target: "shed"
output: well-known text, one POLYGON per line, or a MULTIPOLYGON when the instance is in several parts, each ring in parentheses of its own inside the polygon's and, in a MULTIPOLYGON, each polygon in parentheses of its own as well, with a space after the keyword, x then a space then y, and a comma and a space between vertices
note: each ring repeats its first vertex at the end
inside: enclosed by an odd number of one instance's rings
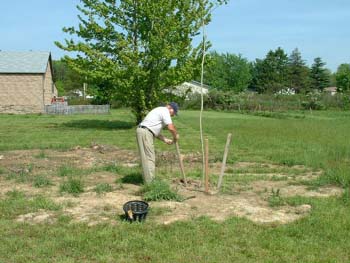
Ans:
POLYGON ((39 52, 35 51, 21 52, 10 52, 0 51, 0 113, 40 113, 44 112, 45 105, 50 105, 53 97, 57 95, 57 90, 53 81, 53 75, 52 60, 50 52, 39 52))
POLYGON ((324 92, 328 93, 333 96, 334 95, 337 93, 337 87, 326 87, 325 89, 324 87, 324 92))

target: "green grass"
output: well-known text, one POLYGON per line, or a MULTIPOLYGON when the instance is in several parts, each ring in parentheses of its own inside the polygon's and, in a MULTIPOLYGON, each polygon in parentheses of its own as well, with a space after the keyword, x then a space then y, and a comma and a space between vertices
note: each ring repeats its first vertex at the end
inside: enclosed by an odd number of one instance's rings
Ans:
POLYGON ((52 181, 47 177, 49 176, 42 175, 38 175, 40 176, 36 176, 33 181, 33 186, 39 188, 53 185, 52 181))
POLYGON ((6 198, 0 201, 0 213, 1 223, 4 220, 13 219, 19 215, 38 211, 40 209, 55 211, 59 210, 61 207, 55 203, 51 200, 43 196, 39 195, 33 197, 27 196, 22 192, 17 190, 13 190, 6 193, 6 198))
POLYGON ((69 178, 60 184, 60 192, 65 192, 73 195, 74 196, 78 196, 79 194, 84 192, 84 184, 81 178, 77 178, 69 177, 69 178))
POLYGON ((113 191, 113 187, 110 184, 106 183, 100 183, 95 186, 94 191, 98 194, 102 194, 104 193, 113 191))
POLYGON ((61 166, 60 166, 58 170, 58 175, 61 177, 71 176, 76 174, 78 171, 79 170, 71 166, 65 165, 61 166))
MULTIPOLYGON (((270 193, 271 204, 277 206, 281 204, 295 205, 308 204, 312 206, 310 215, 298 221, 285 225, 259 225, 244 219, 233 217, 221 223, 216 223, 205 217, 167 225, 156 225, 151 219, 143 224, 130 224, 120 221, 116 214, 116 225, 103 224, 95 226, 71 223, 69 217, 62 215, 56 223, 32 225, 25 223, 17 223, 14 219, 19 215, 36 211, 40 209, 60 211, 60 207, 49 199, 43 197, 29 196, 15 190, 0 199, 0 262, 187 262, 350 262, 349 246, 350 214, 349 188, 350 182, 350 142, 349 138, 350 124, 350 112, 313 111, 284 113, 260 116, 232 113, 223 113, 211 111, 204 113, 204 136, 209 139, 210 154, 211 160, 222 160, 227 133, 233 132, 233 139, 228 158, 228 163, 232 164, 237 161, 249 161, 257 163, 273 163, 283 165, 275 171, 291 175, 299 172, 292 166, 298 164, 305 165, 310 171, 320 169, 324 171, 320 178, 310 182, 310 186, 319 186, 327 184, 335 184, 345 188, 344 195, 336 198, 313 198, 297 197, 281 198, 276 189, 270 193)), ((115 110, 109 115, 54 116, 38 115, 0 115, 0 151, 20 149, 69 149, 78 145, 89 146, 93 142, 112 145, 137 152, 134 130, 134 119, 129 110, 115 110)), ((199 132, 198 111, 183 111, 174 121, 181 135, 179 143, 182 153, 193 153, 201 151, 199 132)), ((118 183, 131 183, 140 184, 142 179, 139 167, 130 169, 113 165, 99 169, 119 174, 118 183)), ((170 174, 164 171, 157 174, 162 179, 169 179, 175 176, 180 177, 178 171, 170 174)), ((174 147, 165 145, 157 140, 156 150, 175 151, 174 147)), ((242 173, 257 171, 267 173, 268 169, 264 167, 254 167, 250 169, 242 169, 242 173)), ((68 164, 62 175, 66 183, 73 173, 68 164)), ((76 195, 81 183, 67 185, 67 190, 76 195)), ((201 178, 201 171, 188 171, 187 176, 196 180, 201 178)), ((33 172, 25 171, 19 179, 31 178, 33 172)), ((10 171, 4 168, 0 174, 5 178, 9 175, 10 171)), ((225 183, 231 183, 235 180, 225 176, 225 183)), ((154 217, 164 212, 155 210, 154 217)), ((14 173, 14 182, 20 173, 14 173)), ((80 171, 80 176, 90 171, 80 171)), ((236 172, 234 168, 231 172, 234 176, 236 172)))

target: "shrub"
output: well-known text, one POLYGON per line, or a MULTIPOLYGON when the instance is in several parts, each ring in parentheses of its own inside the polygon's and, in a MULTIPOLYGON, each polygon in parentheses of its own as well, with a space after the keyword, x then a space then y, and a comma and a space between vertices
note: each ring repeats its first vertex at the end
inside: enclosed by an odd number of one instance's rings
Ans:
POLYGON ((141 194, 143 194, 143 197, 145 201, 152 201, 169 200, 182 201, 183 199, 179 194, 170 189, 170 186, 165 182, 160 180, 156 180, 146 185, 141 189, 141 194))

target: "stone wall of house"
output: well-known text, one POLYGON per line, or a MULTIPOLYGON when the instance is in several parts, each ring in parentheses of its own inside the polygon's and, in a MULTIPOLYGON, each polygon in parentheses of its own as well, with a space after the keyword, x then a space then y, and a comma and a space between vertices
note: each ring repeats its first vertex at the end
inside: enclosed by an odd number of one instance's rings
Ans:
POLYGON ((0 113, 38 113, 44 111, 44 106, 43 99, 44 101, 43 88, 43 74, 0 74, 0 113))
POLYGON ((51 70, 50 63, 48 63, 46 72, 44 76, 44 104, 47 105, 51 105, 51 101, 53 97, 58 95, 57 92, 57 90, 53 82, 51 70))

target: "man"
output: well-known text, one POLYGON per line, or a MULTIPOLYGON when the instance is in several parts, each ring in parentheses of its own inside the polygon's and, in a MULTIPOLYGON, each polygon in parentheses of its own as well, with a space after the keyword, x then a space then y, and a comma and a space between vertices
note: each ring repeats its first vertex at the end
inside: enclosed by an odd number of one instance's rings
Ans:
POLYGON ((178 113, 178 106, 176 102, 172 102, 163 107, 158 107, 149 112, 143 121, 139 124, 136 132, 137 136, 137 140, 141 161, 143 172, 143 179, 146 184, 152 182, 155 176, 155 158, 154 141, 154 137, 155 137, 169 145, 172 144, 178 140, 179 136, 171 118, 178 113), (161 134, 161 130, 166 127, 172 135, 172 139, 167 138, 161 134))

